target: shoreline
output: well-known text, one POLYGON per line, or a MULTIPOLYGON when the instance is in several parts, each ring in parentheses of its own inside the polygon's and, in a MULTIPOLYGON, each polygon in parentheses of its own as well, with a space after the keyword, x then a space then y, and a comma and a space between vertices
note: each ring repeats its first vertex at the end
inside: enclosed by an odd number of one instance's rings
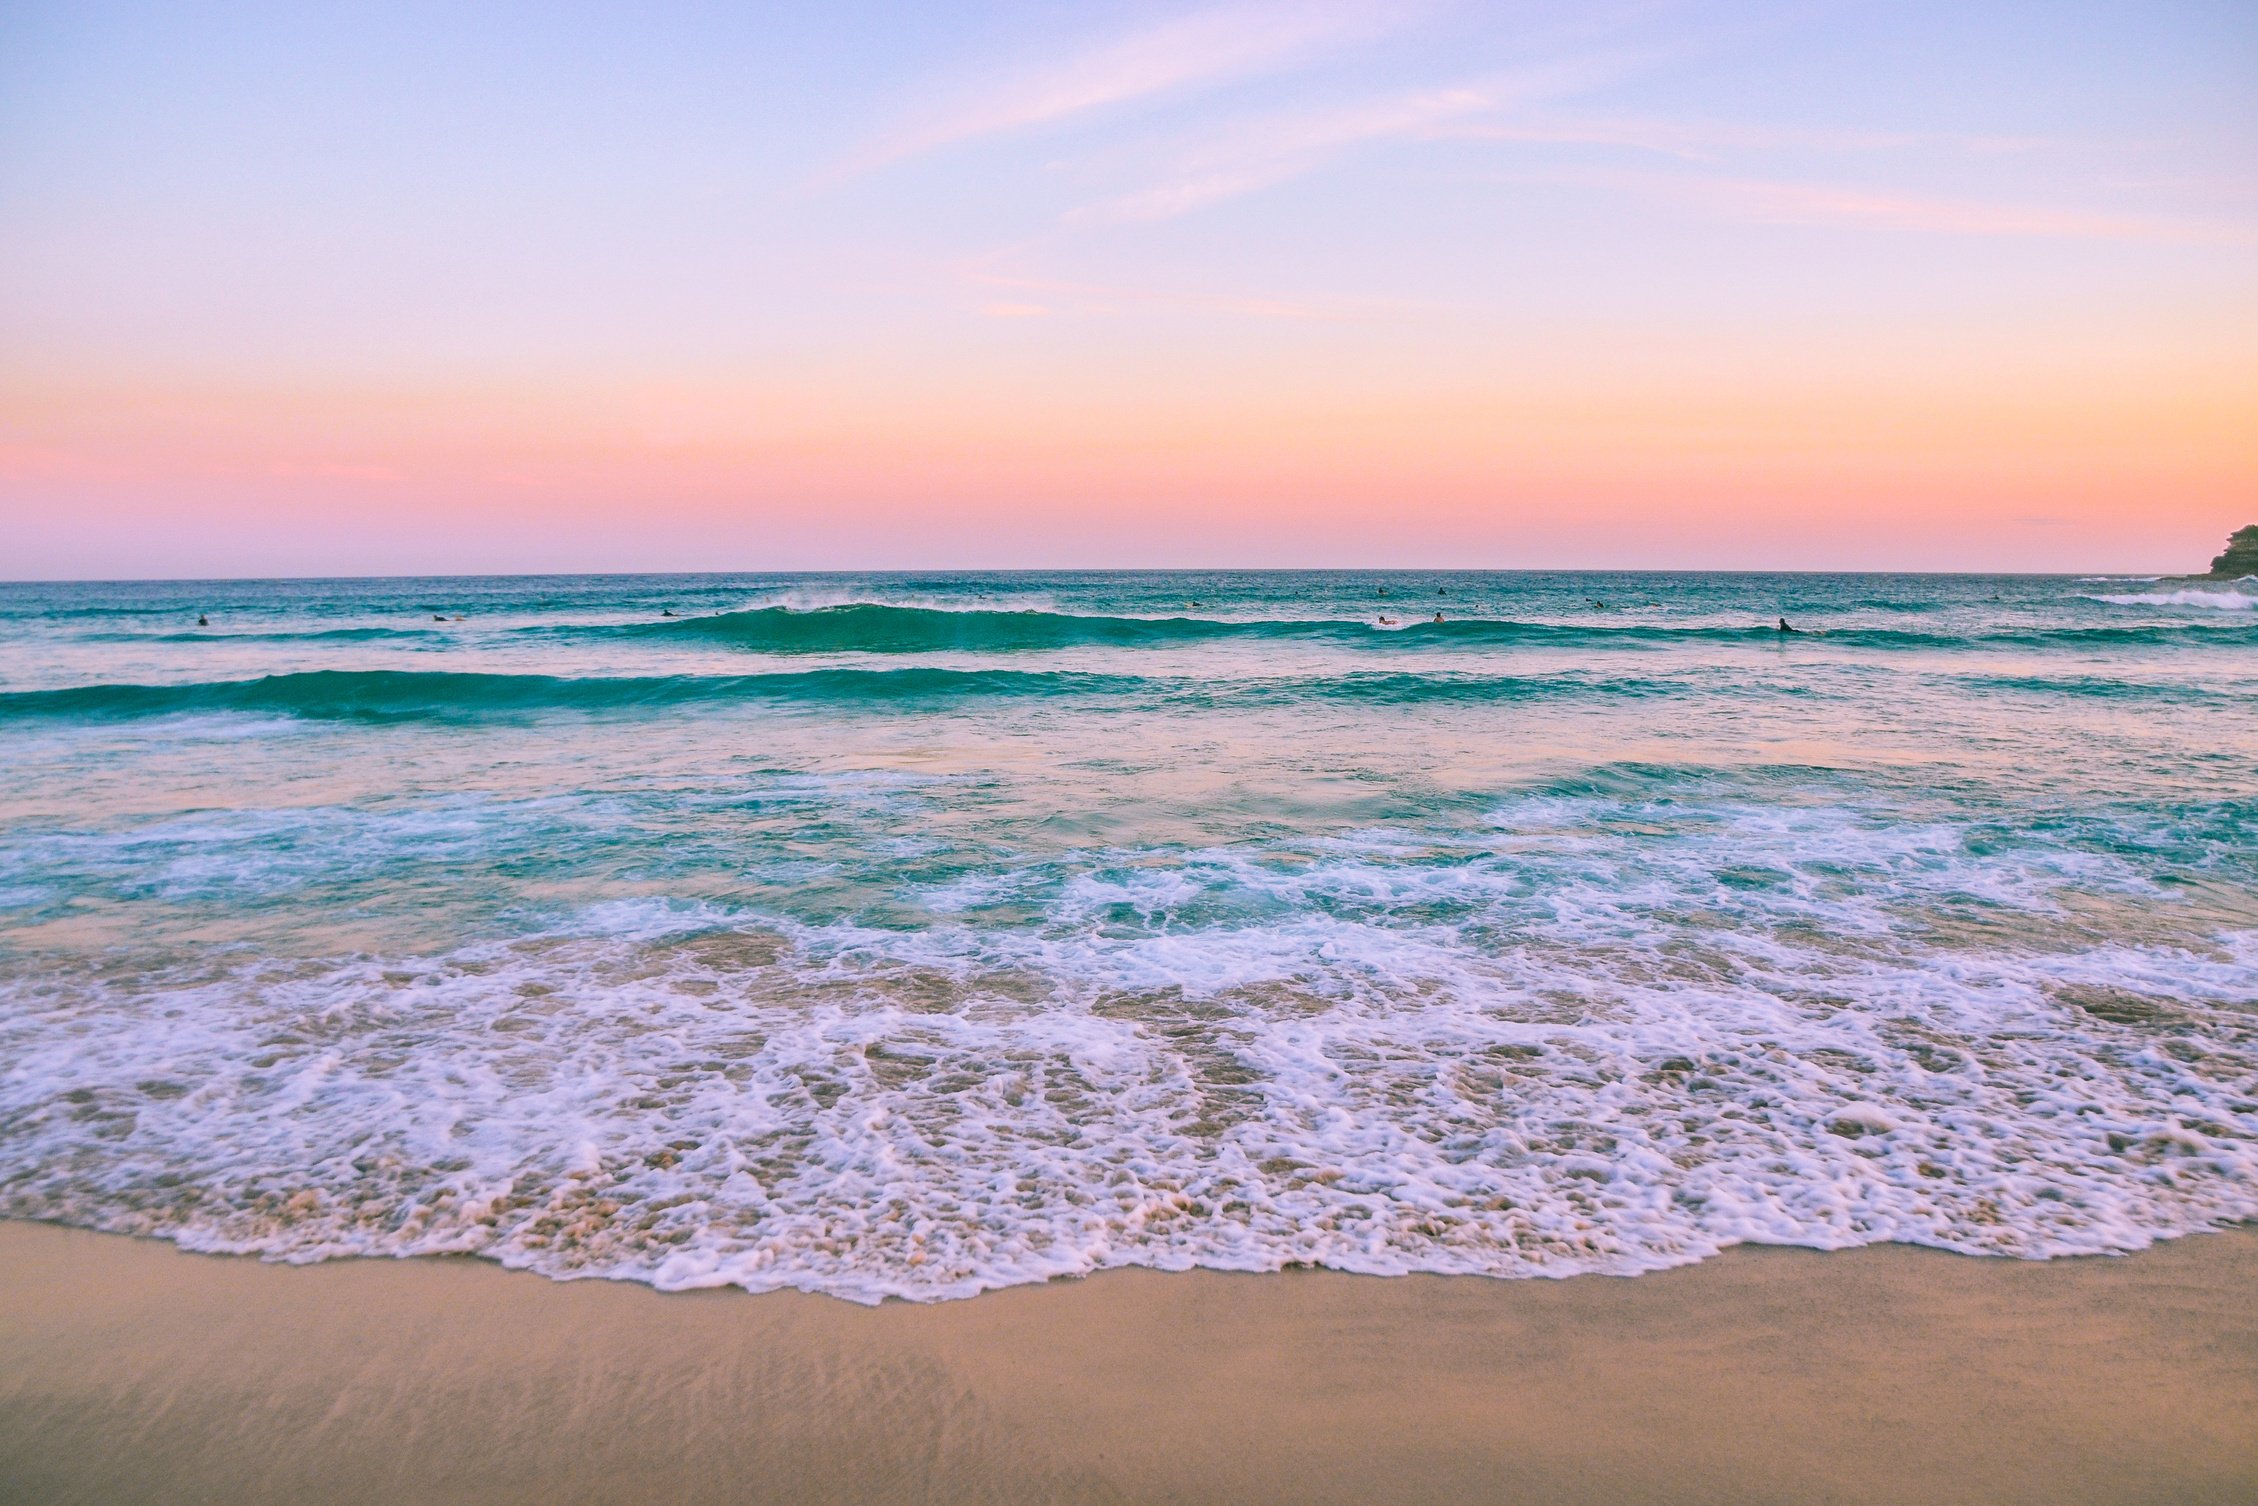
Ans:
POLYGON ((0 1502, 876 1501, 2223 1502, 2258 1494, 2258 1229, 2193 1234, 2126 1256, 2020 1261, 1885 1245, 1830 1252, 1758 1245, 1638 1277, 1503 1278, 1119 1270, 940 1303, 867 1306, 800 1292, 660 1292, 633 1282, 556 1280, 470 1257, 341 1260, 293 1267, 50 1224, 0 1221, 0 1502))

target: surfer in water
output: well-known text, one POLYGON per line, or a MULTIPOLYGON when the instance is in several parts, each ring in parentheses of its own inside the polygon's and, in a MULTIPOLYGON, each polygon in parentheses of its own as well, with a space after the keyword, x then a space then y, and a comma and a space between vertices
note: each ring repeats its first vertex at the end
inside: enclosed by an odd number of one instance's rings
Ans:
POLYGON ((1777 631, 1781 634, 1795 634, 1802 631, 1791 626, 1785 617, 1781 616, 1778 620, 1777 631))
POLYGON ((677 615, 672 609, 662 609, 662 617, 671 618, 677 615))
POLYGON ((206 616, 200 613, 195 624, 199 627, 208 627, 208 620, 206 616))

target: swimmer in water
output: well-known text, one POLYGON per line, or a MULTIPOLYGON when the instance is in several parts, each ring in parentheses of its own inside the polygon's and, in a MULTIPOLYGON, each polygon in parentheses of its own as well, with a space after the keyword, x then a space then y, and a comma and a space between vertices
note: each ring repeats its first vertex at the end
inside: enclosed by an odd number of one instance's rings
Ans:
POLYGON ((208 618, 203 614, 199 614, 196 625, 199 627, 208 627, 208 618))
POLYGON ((1397 619, 1382 615, 1377 620, 1379 625, 1388 626, 1397 625, 1397 619))
POLYGON ((1434 614, 1433 623, 1442 624, 1445 620, 1444 614, 1439 611, 1434 614))

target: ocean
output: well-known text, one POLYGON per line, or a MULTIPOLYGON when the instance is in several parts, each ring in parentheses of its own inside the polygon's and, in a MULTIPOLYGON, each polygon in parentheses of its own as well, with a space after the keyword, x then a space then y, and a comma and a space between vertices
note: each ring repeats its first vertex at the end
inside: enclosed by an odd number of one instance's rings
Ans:
POLYGON ((0 1212, 281 1259, 464 1252, 554 1276, 930 1299, 1119 1266, 1553 1275, 1662 1269, 1747 1241, 1835 1248, 1896 1240, 2007 1258, 2118 1251, 2258 1215, 2258 589, 2136 577, 1364 572, 689 575, 0 586, 0 1212))

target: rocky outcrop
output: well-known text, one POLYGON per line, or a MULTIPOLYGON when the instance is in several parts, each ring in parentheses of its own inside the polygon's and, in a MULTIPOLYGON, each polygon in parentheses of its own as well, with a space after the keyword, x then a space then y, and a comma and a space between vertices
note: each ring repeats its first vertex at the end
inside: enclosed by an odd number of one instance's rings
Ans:
POLYGON ((2242 527, 2231 535, 2226 549, 2211 562, 2210 576, 2214 579, 2234 579, 2258 575, 2258 523, 2242 527))

